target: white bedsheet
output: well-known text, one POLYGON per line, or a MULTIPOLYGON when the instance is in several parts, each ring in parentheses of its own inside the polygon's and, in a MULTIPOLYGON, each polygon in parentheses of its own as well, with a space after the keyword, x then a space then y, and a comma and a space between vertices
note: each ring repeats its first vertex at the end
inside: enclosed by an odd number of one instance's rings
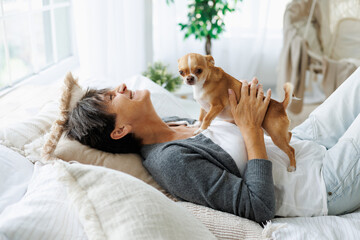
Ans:
POLYGON ((275 218, 272 222, 267 224, 268 232, 267 236, 274 239, 289 240, 312 240, 310 239, 319 240, 333 240, 342 239, 351 240, 360 239, 360 209, 356 210, 358 211, 340 216, 305 217, 291 218, 275 218))

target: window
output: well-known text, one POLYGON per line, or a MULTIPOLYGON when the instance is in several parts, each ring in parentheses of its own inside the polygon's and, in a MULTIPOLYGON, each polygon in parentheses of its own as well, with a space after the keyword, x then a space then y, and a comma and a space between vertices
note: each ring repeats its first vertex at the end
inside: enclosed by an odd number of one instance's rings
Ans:
POLYGON ((0 0, 1 7, 0 12, 0 89, 11 86, 18 82, 35 74, 39 73, 43 70, 58 63, 74 55, 73 39, 71 28, 71 0, 0 0))

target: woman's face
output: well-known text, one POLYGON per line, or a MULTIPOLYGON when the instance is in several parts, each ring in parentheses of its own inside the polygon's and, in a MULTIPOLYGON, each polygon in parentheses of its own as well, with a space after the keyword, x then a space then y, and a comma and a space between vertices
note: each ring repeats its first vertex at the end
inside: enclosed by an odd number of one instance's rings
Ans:
POLYGON ((116 114, 116 122, 123 124, 132 124, 134 120, 136 120, 142 117, 152 108, 152 104, 150 98, 150 92, 147 90, 140 90, 132 91, 127 88, 125 84, 121 84, 121 85, 106 93, 105 98, 107 102, 108 112, 116 114))

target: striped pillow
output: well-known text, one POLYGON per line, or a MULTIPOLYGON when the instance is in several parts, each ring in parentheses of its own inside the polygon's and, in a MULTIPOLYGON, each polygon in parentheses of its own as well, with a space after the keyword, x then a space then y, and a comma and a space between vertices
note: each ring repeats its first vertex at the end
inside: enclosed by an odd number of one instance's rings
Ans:
POLYGON ((168 239, 176 240, 191 239, 207 240, 216 239, 214 235, 198 220, 185 209, 167 198, 157 190, 142 181, 127 174, 102 167, 80 164, 71 164, 61 161, 57 161, 55 167, 61 175, 61 180, 68 186, 69 197, 78 208, 80 218, 89 239, 125 239, 129 240, 168 239))
POLYGON ((68 199, 66 188, 56 179, 58 178, 52 165, 47 165, 37 162, 34 168, 34 174, 29 184, 28 189, 24 197, 18 202, 7 207, 0 215, 0 233, 6 236, 4 239, 19 240, 25 239, 30 240, 49 239, 54 240, 73 239, 82 240, 88 239, 79 220, 77 212, 75 208, 68 199))

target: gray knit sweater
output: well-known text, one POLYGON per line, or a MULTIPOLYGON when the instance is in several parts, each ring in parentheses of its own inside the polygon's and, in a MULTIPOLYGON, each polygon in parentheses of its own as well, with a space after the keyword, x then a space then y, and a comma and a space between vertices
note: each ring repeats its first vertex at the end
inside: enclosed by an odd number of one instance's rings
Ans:
POLYGON ((274 187, 272 173, 272 163, 264 159, 254 159, 248 161, 244 176, 241 176, 233 158, 219 146, 203 135, 200 134, 193 138, 143 146, 141 152, 144 159, 143 163, 146 168, 160 185, 178 199, 187 201, 210 207, 214 209, 235 214, 258 222, 263 222, 272 219, 275 213, 275 202, 274 187))

